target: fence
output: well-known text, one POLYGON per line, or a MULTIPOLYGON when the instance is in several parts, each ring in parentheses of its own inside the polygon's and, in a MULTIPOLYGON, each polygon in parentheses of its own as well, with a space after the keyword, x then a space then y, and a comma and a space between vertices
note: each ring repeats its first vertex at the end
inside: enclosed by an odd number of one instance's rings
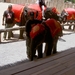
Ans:
POLYGON ((6 32, 12 30, 10 31, 20 30, 24 29, 25 31, 25 26, 22 26, 18 27, 12 28, 0 29, 0 44, 1 42, 1 33, 6 32))
POLYGON ((0 0, 0 2, 4 2, 4 0, 0 0))

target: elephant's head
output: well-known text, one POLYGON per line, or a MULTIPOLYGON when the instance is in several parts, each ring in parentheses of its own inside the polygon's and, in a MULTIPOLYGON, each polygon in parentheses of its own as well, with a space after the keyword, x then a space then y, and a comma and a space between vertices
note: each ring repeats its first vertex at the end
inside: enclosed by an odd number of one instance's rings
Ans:
POLYGON ((59 14, 56 8, 54 7, 50 7, 52 8, 46 8, 44 15, 44 16, 47 20, 49 17, 51 19, 52 18, 60 22, 62 18, 59 14))
POLYGON ((22 13, 21 19, 21 23, 23 23, 22 26, 24 23, 24 26, 27 21, 28 19, 29 21, 30 13, 30 12, 34 12, 34 18, 37 18, 38 14, 38 11, 36 10, 31 9, 25 6, 22 13))
POLYGON ((69 15, 64 9, 61 13, 62 21, 64 24, 67 20, 67 16, 69 15))

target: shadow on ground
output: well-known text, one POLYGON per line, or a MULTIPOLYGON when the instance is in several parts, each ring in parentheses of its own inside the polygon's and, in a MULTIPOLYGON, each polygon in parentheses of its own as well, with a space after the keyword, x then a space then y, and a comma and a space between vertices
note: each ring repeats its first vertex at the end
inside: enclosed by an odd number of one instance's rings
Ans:
POLYGON ((2 41, 1 44, 13 43, 14 42, 22 41, 26 40, 25 36, 24 35, 24 39, 19 39, 19 34, 14 34, 14 36, 12 38, 8 39, 2 41))

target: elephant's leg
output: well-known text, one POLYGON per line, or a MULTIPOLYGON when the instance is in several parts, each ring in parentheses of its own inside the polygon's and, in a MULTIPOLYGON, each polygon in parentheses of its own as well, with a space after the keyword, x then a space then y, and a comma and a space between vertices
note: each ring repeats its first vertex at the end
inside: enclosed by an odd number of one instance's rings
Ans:
POLYGON ((73 31, 75 31, 75 24, 73 27, 73 31))
POLYGON ((31 41, 30 52, 31 53, 30 58, 31 61, 34 59, 36 51, 37 44, 35 43, 35 39, 31 39, 31 41))
POLYGON ((57 53, 57 48, 58 36, 54 39, 53 46, 53 54, 57 53))
MULTIPOLYGON (((25 26, 26 20, 26 18, 24 12, 22 12, 21 16, 20 25, 18 26, 25 26)), ((20 34, 19 39, 24 39, 23 34, 25 30, 20 30, 20 34)))
POLYGON ((24 39, 23 35, 24 31, 25 30, 20 30, 19 40, 20 39, 24 39))
POLYGON ((38 58, 42 58, 43 56, 42 51, 42 47, 43 45, 42 44, 38 46, 38 58))
POLYGON ((70 24, 70 25, 68 29, 72 30, 71 29, 72 25, 71 27, 72 23, 71 21, 70 24))
POLYGON ((47 56, 51 55, 53 46, 53 43, 46 43, 46 49, 45 47, 46 51, 45 49, 46 55, 47 56))
POLYGON ((71 29, 71 27, 70 25, 68 29, 71 29))
POLYGON ((31 40, 28 36, 26 39, 26 45, 27 51, 26 49, 27 56, 30 60, 31 52, 30 54, 31 50, 30 52, 31 49, 30 48, 31 44, 30 46, 31 42, 31 40))

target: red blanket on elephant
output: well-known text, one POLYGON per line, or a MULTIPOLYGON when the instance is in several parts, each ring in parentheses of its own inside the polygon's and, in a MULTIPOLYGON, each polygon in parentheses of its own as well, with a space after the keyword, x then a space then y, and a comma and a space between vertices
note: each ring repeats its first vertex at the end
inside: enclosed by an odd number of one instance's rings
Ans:
POLYGON ((60 23, 53 19, 48 19, 50 20, 46 20, 46 24, 49 28, 51 32, 53 38, 54 37, 62 30, 61 24, 60 26, 60 23))
MULTIPOLYGON (((62 28, 60 24, 60 23, 53 19, 50 19, 45 21, 46 24, 49 28, 53 38, 62 30, 62 28)), ((30 37, 32 38, 36 37, 39 33, 42 33, 45 29, 44 25, 38 24, 37 25, 33 27, 30 33, 30 37)))
POLYGON ((67 20, 75 20, 75 9, 73 8, 67 8, 63 10, 68 13, 67 20))
POLYGON ((46 24, 49 28, 51 32, 52 36, 52 37, 56 37, 54 36, 57 35, 62 29, 61 25, 60 24, 60 23, 53 19, 50 19, 45 21, 46 24))
POLYGON ((52 9, 52 13, 53 12, 57 14, 59 14, 59 13, 56 8, 57 7, 53 7, 52 9))
MULTIPOLYGON (((39 4, 29 4, 27 7, 34 10, 38 11, 38 14, 37 19, 40 20, 42 19, 42 12, 40 7, 39 4)), ((44 11, 46 8, 47 7, 44 7, 44 11)))
POLYGON ((15 20, 16 22, 20 22, 22 12, 23 12, 24 7, 25 6, 16 4, 12 6, 12 11, 14 11, 15 16, 15 20))
POLYGON ((37 26, 32 27, 32 29, 30 33, 30 37, 33 39, 35 37, 40 33, 42 33, 45 29, 43 25, 39 24, 35 25, 37 26))

